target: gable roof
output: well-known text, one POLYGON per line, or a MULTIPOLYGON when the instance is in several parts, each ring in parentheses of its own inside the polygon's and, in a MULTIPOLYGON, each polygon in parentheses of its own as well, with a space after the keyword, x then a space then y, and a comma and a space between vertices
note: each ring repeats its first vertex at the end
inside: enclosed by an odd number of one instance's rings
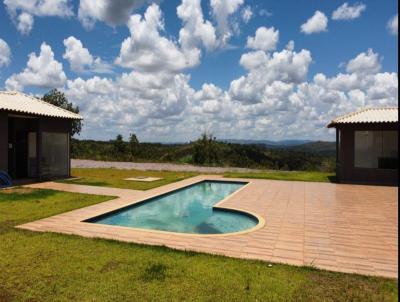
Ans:
POLYGON ((398 107, 390 107, 388 108, 368 108, 355 112, 340 116, 330 122, 327 126, 329 128, 334 127, 339 124, 351 124, 370 123, 368 124, 377 123, 398 123, 398 107))
POLYGON ((71 119, 82 119, 84 118, 80 115, 72 112, 48 103, 40 99, 24 94, 20 92, 10 91, 0 91, 0 110, 10 111, 18 113, 23 113, 35 115, 53 117, 71 119))

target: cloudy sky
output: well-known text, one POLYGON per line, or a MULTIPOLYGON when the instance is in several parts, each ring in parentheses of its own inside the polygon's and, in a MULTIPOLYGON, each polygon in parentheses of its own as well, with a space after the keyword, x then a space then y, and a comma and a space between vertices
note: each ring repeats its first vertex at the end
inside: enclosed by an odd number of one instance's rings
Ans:
POLYGON ((396 0, 353 2, 336 1, 208 0, 154 1, 138 0, 2 0, 0 7, 0 90, 17 90, 39 96, 54 87, 64 91, 70 100, 79 106, 85 119, 81 138, 110 139, 121 133, 125 136, 134 131, 141 141, 181 142, 197 138, 202 131, 210 131, 219 138, 254 139, 334 139, 333 133, 324 127, 330 120, 338 115, 369 106, 397 106, 398 80, 398 9, 396 0))

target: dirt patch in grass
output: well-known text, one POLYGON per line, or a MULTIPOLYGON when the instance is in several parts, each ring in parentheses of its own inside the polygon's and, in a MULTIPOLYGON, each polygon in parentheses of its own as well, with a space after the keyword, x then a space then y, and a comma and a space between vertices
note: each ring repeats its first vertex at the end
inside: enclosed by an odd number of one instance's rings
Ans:
POLYGON ((99 272, 102 273, 104 273, 116 270, 117 269, 118 269, 123 262, 119 261, 112 260, 112 261, 107 262, 100 270, 99 272))
POLYGON ((9 302, 14 301, 14 296, 7 290, 2 286, 0 284, 0 302, 9 302))

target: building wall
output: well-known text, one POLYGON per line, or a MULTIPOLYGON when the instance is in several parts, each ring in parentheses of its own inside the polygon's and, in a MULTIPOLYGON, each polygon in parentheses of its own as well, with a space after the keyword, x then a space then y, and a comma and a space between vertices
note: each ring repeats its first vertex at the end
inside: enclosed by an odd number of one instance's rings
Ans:
MULTIPOLYGON (((40 175, 41 142, 42 132, 63 133, 70 134, 71 130, 71 120, 58 118, 46 117, 38 117, 34 119, 18 119, 11 131, 13 135, 9 137, 9 120, 8 115, 13 113, 4 111, 0 111, 0 170, 12 171, 16 172, 15 162, 15 158, 11 157, 11 163, 15 163, 9 166, 9 152, 8 148, 9 138, 12 141, 16 131, 33 131, 37 133, 37 163, 38 175, 40 175)), ((70 162, 68 156, 68 175, 62 175, 65 176, 70 176, 70 162)), ((27 115, 18 114, 18 117, 22 117, 27 115)), ((15 153, 12 153, 15 157, 15 153)))
POLYGON ((7 171, 8 169, 8 120, 7 113, 5 112, 0 111, 0 170, 7 171))
POLYGON ((41 117, 40 120, 40 127, 41 131, 46 132, 55 132, 70 133, 71 129, 71 121, 72 120, 47 117, 41 117))
POLYGON ((342 125, 336 129, 340 131, 340 142, 337 166, 337 178, 339 182, 348 183, 363 183, 386 184, 398 184, 398 169, 389 170, 391 169, 380 169, 358 168, 354 167, 354 156, 355 150, 354 141, 355 131, 379 130, 377 131, 386 130, 398 130, 398 124, 383 124, 347 125, 342 125))

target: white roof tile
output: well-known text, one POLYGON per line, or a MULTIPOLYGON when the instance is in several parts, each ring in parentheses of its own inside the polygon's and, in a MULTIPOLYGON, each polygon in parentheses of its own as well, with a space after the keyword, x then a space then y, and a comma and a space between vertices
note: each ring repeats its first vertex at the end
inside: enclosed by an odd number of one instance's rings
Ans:
POLYGON ((3 110, 15 112, 20 113, 24 113, 36 115, 54 117, 72 119, 82 119, 82 116, 78 114, 72 112, 53 105, 39 99, 19 92, 7 91, 0 91, 0 111, 3 110))
POLYGON ((389 108, 367 108, 360 111, 355 112, 338 117, 330 122, 326 127, 333 127, 338 124, 342 124, 365 123, 394 123, 398 122, 398 107, 393 107, 389 108))

